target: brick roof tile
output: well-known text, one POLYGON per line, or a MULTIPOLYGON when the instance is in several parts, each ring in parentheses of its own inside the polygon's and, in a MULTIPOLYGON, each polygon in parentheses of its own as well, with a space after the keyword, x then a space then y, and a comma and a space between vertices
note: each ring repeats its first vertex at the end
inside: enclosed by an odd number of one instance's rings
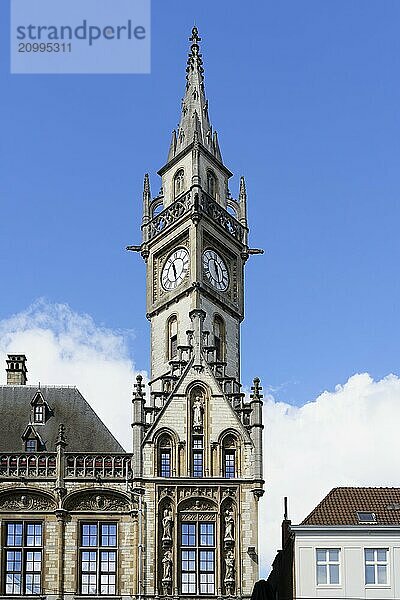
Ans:
POLYGON ((357 512, 373 512, 376 516, 376 525, 400 525, 400 488, 390 487, 386 488, 382 487, 378 488, 370 487, 338 487, 331 490, 328 494, 308 516, 303 520, 302 525, 359 525, 363 527, 368 526, 359 523, 357 516, 357 512))

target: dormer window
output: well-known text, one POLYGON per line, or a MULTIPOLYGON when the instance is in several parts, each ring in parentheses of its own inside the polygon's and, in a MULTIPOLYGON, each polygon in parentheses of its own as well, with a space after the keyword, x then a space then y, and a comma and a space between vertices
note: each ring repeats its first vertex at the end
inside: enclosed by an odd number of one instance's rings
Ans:
POLYGON ((21 437, 24 445, 25 452, 30 453, 34 453, 39 452, 46 451, 46 447, 45 443, 40 434, 35 428, 34 424, 30 423, 27 426, 24 432, 21 437))
POLYGON ((25 443, 25 451, 28 453, 35 453, 37 450, 37 440, 35 439, 27 439, 25 443))
POLYGON ((43 395, 41 390, 38 390, 35 394, 31 401, 32 411, 31 416, 32 414, 31 421, 35 424, 45 424, 49 417, 51 416, 52 412, 43 395))
POLYGON ((179 169, 174 178, 174 198, 177 198, 184 190, 184 169, 179 169))
POLYGON ((43 404, 37 404, 34 408, 34 423, 44 423, 45 419, 45 405, 43 404))

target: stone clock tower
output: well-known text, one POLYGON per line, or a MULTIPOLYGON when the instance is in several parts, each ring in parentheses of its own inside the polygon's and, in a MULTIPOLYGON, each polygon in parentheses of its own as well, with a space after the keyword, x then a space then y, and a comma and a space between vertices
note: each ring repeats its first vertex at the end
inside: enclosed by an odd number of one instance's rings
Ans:
POLYGON ((142 382, 138 379, 133 404, 134 465, 132 487, 141 493, 142 527, 142 556, 139 562, 138 593, 145 596, 202 597, 230 596, 248 598, 258 575, 258 501, 263 492, 262 447, 262 399, 259 380, 255 379, 250 398, 246 399, 240 384, 240 325, 244 315, 244 267, 249 255, 262 252, 249 248, 245 181, 241 178, 238 200, 229 193, 228 182, 232 174, 223 162, 217 135, 210 124, 197 27, 193 27, 186 73, 186 86, 178 129, 173 132, 166 164, 157 172, 161 178, 161 193, 153 199, 150 190, 149 176, 145 176, 143 197, 142 244, 128 248, 140 252, 147 266, 147 316, 151 325, 151 371, 150 392, 146 399, 142 382))

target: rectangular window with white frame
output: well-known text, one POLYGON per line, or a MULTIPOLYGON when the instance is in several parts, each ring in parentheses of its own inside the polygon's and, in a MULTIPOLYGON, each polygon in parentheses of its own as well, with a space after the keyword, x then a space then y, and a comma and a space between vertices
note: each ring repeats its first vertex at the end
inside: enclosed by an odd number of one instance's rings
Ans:
POLYGON ((80 524, 80 593, 83 595, 116 595, 117 562, 117 523, 99 522, 94 521, 80 524))
POLYGON ((317 585, 340 585, 340 549, 336 548, 324 548, 322 549, 316 549, 316 573, 317 585))
POLYGON ((181 531, 180 540, 181 552, 180 565, 181 593, 187 595, 215 595, 215 524, 208 522, 183 522, 181 525, 181 531))
POLYGON ((41 581, 42 575, 43 531, 43 524, 39 522, 33 522, 18 521, 6 523, 5 545, 4 554, 5 564, 4 568, 5 576, 5 584, 3 592, 7 595, 38 595, 42 593, 42 585, 41 581))
POLYGON ((365 585, 388 585, 388 549, 378 548, 364 548, 365 568, 365 585))

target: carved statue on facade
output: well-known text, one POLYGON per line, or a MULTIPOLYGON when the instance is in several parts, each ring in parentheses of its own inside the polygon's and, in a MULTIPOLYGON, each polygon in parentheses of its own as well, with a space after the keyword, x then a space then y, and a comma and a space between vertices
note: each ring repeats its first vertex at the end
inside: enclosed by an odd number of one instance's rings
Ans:
POLYGON ((202 429, 203 425, 204 401, 201 395, 199 393, 195 398, 193 404, 193 429, 202 429))
POLYGON ((228 508, 225 512, 225 527, 224 542, 234 542, 234 522, 233 511, 229 509, 228 508))
POLYGON ((172 512, 170 508, 167 508, 164 510, 162 522, 163 528, 163 533, 162 540, 165 541, 172 541, 172 535, 173 517, 172 512))
POLYGON ((234 554, 232 550, 228 550, 225 556, 225 576, 224 581, 227 593, 231 596, 233 594, 235 585, 235 561, 234 554))
POLYGON ((167 550, 164 555, 163 560, 162 558, 163 570, 163 582, 170 582, 172 579, 172 554, 170 550, 167 550))

